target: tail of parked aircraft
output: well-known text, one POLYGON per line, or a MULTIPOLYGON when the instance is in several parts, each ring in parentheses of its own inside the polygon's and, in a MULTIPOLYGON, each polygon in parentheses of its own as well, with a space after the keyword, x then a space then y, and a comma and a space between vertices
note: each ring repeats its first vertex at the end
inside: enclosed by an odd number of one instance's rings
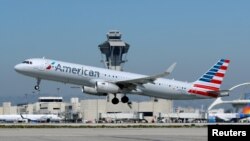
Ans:
POLYGON ((218 97, 220 94, 220 88, 224 78, 230 62, 230 60, 224 59, 220 59, 217 63, 196 81, 194 82, 192 87, 189 91, 189 93, 197 94, 199 95, 213 97, 218 97))

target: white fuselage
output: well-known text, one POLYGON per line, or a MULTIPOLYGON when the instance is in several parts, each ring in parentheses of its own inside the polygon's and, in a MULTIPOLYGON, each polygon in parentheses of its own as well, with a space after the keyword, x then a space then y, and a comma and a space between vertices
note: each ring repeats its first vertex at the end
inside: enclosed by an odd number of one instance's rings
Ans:
MULTIPOLYGON (((39 79, 55 81, 64 83, 68 83, 81 86, 82 87, 86 86, 90 87, 94 87, 96 82, 113 82, 133 79, 146 77, 147 76, 133 73, 117 71, 106 69, 82 65, 53 60, 47 59, 41 59, 37 58, 35 59, 27 59, 27 61, 33 62, 29 64, 27 63, 22 63, 15 66, 16 71, 25 75, 39 79)), ((167 99, 193 99, 208 98, 212 98, 206 96, 191 94, 187 91, 194 85, 191 83, 184 82, 173 80, 158 78, 152 83, 148 83, 137 86, 135 90, 128 92, 132 94, 137 94, 167 99)))
POLYGON ((0 122, 30 122, 28 121, 33 122, 59 122, 63 119, 62 118, 56 115, 50 114, 23 114, 21 115, 0 115, 0 122))

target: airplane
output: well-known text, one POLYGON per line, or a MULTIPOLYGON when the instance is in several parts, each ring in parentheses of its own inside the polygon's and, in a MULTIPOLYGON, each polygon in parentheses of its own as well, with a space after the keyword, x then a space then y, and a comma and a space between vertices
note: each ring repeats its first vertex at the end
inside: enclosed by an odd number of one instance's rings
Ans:
POLYGON ((36 78, 37 82, 34 88, 35 90, 39 90, 41 80, 47 80, 61 82, 66 84, 67 83, 79 86, 83 92, 92 95, 102 96, 106 96, 113 93, 114 97, 112 100, 112 104, 118 104, 119 100, 116 96, 117 93, 121 93, 124 94, 121 100, 123 103, 127 103, 130 101, 126 94, 136 94, 153 97, 159 98, 176 100, 214 98, 225 96, 229 96, 229 91, 225 90, 220 90, 221 85, 229 64, 231 60, 225 59, 221 59, 210 69, 197 80, 191 83, 179 81, 172 79, 165 79, 161 78, 168 75, 172 72, 176 65, 174 62, 165 72, 150 76, 126 72, 112 70, 83 65, 70 63, 66 62, 43 58, 32 58, 26 60, 19 64, 14 67, 15 71, 24 75, 31 77, 36 78))
POLYGON ((208 118, 208 122, 210 123, 223 122, 236 122, 238 118, 239 115, 240 117, 239 113, 210 113, 208 118))
POLYGON ((248 119, 250 116, 250 105, 248 105, 244 107, 241 112, 237 113, 232 113, 216 112, 209 112, 208 121, 209 123, 222 122, 237 122, 244 119, 248 119))
POLYGON ((51 114, 20 114, 21 118, 28 121, 29 122, 37 122, 39 123, 43 122, 43 123, 45 122, 47 123, 52 122, 56 122, 58 123, 63 119, 57 115, 51 114))
POLYGON ((13 123, 26 122, 26 120, 22 119, 20 115, 0 115, 0 122, 7 123, 13 123))
POLYGON ((37 114, 39 115, 33 114, 21 114, 19 115, 0 115, 0 122, 14 123, 21 122, 27 122, 25 123, 32 122, 39 122, 37 123, 44 122, 59 122, 63 119, 62 118, 56 115, 50 114, 46 115, 48 114, 37 114))

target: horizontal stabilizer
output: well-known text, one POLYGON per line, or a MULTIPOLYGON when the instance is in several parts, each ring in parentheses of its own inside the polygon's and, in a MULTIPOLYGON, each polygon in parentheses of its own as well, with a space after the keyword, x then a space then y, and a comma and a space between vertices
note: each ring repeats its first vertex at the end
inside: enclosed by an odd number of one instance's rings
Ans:
POLYGON ((222 90, 218 91, 208 91, 208 93, 218 95, 218 97, 222 97, 229 96, 229 90, 222 90))

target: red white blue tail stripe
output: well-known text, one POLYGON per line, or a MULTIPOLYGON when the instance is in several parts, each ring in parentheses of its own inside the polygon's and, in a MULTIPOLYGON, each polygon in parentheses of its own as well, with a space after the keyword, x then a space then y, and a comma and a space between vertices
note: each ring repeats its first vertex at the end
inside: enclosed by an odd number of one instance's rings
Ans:
POLYGON ((210 92, 218 92, 225 76, 225 74, 228 68, 230 61, 230 60, 225 59, 221 59, 207 72, 200 78, 196 81, 194 82, 192 87, 188 92, 192 94, 197 94, 197 95, 213 97, 218 97, 218 94, 212 93, 210 92))

